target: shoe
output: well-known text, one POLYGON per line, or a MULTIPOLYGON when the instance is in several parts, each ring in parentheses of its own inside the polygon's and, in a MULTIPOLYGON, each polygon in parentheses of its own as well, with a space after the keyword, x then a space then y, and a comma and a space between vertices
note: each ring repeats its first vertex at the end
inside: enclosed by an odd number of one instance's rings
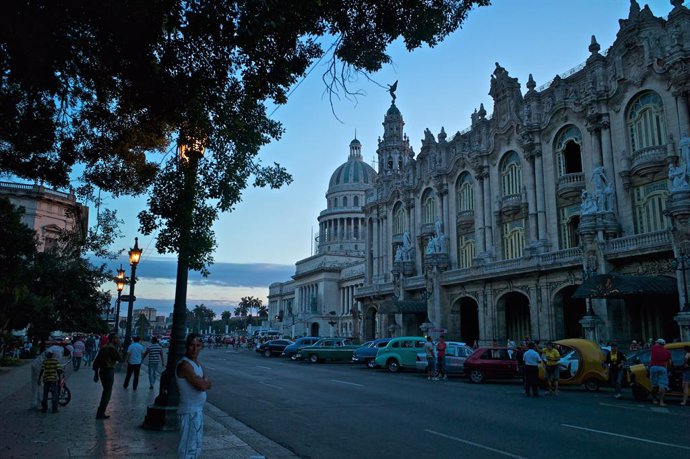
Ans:
POLYGON ((687 403, 685 402, 681 402, 680 405, 682 406, 686 406, 687 403))
POLYGON ((659 406, 666 407, 667 405, 666 403, 662 402, 661 403, 660 401, 659 406))
POLYGON ((60 412, 56 409, 52 410, 52 413, 54 414, 60 412))
POLYGON ((96 419, 108 419, 111 417, 108 415, 98 415, 97 414, 96 419))
POLYGON ((434 377, 433 380, 433 381, 437 381, 440 379, 438 377, 434 377))
POLYGON ((653 399, 653 403, 654 405, 658 405, 659 403, 659 401, 655 399, 654 401, 653 399))
POLYGON ((619 399, 620 399, 622 395, 620 394, 616 394, 615 393, 614 398, 619 399))
POLYGON ((447 380, 447 378, 448 380, 447 375, 444 375, 442 379, 445 380, 447 380))
POLYGON ((426 378, 429 380, 433 379, 429 376, 426 378))

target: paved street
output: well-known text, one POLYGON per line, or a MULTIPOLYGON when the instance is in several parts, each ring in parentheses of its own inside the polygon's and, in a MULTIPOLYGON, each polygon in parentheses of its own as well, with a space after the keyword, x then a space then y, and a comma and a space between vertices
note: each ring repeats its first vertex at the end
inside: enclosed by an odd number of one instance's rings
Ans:
POLYGON ((214 383, 208 400, 227 413, 303 458, 412 458, 507 457, 544 458, 687 457, 690 453, 690 408, 677 406, 678 400, 666 409, 634 401, 627 390, 622 400, 614 400, 611 389, 603 389, 598 393, 588 393, 580 388, 565 388, 558 397, 525 398, 520 383, 507 382, 472 385, 461 379, 431 382, 419 373, 410 372, 391 374, 383 370, 372 370, 350 364, 312 364, 277 358, 265 358, 251 351, 205 349, 201 357, 214 383))

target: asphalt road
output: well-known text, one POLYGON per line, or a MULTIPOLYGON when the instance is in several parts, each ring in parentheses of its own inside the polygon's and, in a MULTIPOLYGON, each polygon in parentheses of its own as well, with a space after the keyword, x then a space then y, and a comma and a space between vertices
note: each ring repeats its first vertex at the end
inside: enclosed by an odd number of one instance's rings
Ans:
POLYGON ((201 355, 201 361, 214 383, 208 397, 210 402, 265 436, 289 449, 302 458, 326 459, 349 458, 547 458, 629 458, 690 457, 690 407, 680 407, 676 398, 668 408, 656 407, 649 402, 635 402, 628 390, 622 399, 615 400, 611 388, 592 394, 576 387, 564 388, 559 396, 525 397, 520 382, 497 382, 475 385, 458 378, 434 382, 417 372, 390 373, 347 363, 313 364, 272 357, 266 358, 247 350, 205 349, 201 355))

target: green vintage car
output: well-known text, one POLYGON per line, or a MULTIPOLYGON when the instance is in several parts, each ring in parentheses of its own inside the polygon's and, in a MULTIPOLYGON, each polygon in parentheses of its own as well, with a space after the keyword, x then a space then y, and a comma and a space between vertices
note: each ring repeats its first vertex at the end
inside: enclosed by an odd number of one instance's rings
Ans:
POLYGON ((354 344, 350 338, 322 338, 313 345, 302 348, 297 354, 297 359, 308 359, 310 363, 315 363, 327 361, 351 361, 353 353, 360 345, 354 344))

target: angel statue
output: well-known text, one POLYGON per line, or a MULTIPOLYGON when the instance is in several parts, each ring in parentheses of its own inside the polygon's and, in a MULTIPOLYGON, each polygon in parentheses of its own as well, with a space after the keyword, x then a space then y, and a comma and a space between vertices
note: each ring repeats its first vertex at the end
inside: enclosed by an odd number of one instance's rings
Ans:
POLYGON ((392 85, 388 85, 388 90, 392 98, 392 102, 394 103, 396 98, 395 92, 397 89, 398 80, 396 80, 392 85))

